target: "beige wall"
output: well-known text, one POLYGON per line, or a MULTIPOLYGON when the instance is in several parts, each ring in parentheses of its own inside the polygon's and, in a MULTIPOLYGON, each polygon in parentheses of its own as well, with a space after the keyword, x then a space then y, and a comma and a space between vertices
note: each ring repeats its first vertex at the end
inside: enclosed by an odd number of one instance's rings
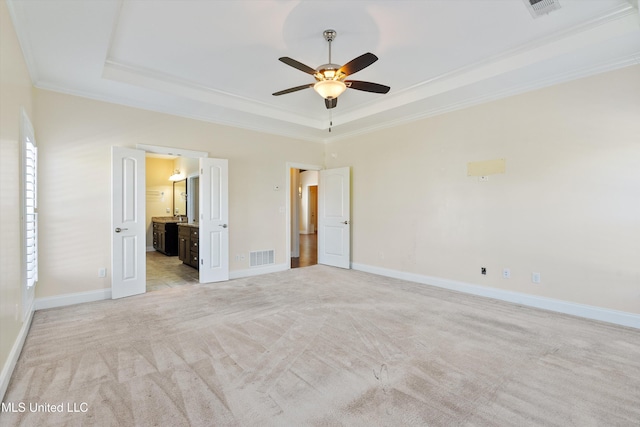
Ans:
POLYGON ((358 137, 327 145, 326 156, 327 167, 352 166, 353 262, 368 265, 636 313, 640 313, 640 66, 634 66, 358 137), (491 175, 486 183, 467 176, 467 162, 506 158, 506 174, 491 175), (531 283, 531 272, 541 272, 541 284, 531 283), (503 267, 511 268, 512 279, 500 278, 503 267), (487 276, 480 275, 480 267, 488 268, 487 276))
POLYGON ((36 124, 40 150, 40 276, 36 298, 110 288, 110 274, 105 278, 98 278, 98 269, 111 266, 110 199, 110 155, 111 145, 131 147, 140 144, 173 147, 208 152, 209 156, 229 159, 230 245, 230 271, 248 269, 249 251, 275 249, 277 265, 288 261, 285 253, 286 233, 285 222, 286 190, 274 191, 274 185, 285 188, 288 175, 287 162, 314 164, 322 162, 324 150, 323 144, 311 143, 111 104, 43 90, 36 90, 35 106, 38 117, 36 124), (235 254, 245 254, 244 260, 236 261, 235 254))
POLYGON ((0 234, 1 238, 0 251, 0 367, 4 370, 7 365, 9 354, 15 343, 22 325, 22 315, 16 320, 16 311, 22 313, 22 249, 20 210, 21 203, 20 192, 20 159, 19 140, 21 107, 34 122, 32 107, 32 86, 25 62, 4 0, 0 4, 0 234))

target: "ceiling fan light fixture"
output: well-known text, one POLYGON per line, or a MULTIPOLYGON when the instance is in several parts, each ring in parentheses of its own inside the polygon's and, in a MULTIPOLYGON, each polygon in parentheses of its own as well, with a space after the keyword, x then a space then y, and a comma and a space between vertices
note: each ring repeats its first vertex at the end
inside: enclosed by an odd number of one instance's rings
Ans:
POLYGON ((335 30, 326 30, 323 34, 326 40, 329 44, 329 62, 314 69, 298 61, 288 57, 280 57, 279 60, 285 64, 311 75, 315 78, 317 82, 298 86, 276 92, 271 95, 278 96, 306 89, 312 87, 325 101, 325 105, 327 109, 334 109, 337 105, 337 98, 348 88, 366 92, 385 94, 389 92, 390 87, 376 83, 353 80, 345 80, 348 76, 358 72, 374 63, 378 60, 377 56, 369 52, 361 55, 342 65, 335 64, 331 62, 331 45, 336 35, 335 30))
POLYGON ((335 99, 346 90, 346 86, 344 82, 337 80, 323 80, 319 81, 313 86, 315 91, 321 96, 326 99, 335 99))

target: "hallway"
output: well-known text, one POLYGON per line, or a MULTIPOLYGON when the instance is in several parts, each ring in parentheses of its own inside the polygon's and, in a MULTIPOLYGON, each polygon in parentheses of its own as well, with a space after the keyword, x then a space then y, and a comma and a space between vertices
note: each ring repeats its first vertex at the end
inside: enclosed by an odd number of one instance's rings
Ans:
POLYGON ((311 234, 300 234, 300 258, 291 258, 291 268, 295 268, 311 266, 317 264, 317 233, 311 234))

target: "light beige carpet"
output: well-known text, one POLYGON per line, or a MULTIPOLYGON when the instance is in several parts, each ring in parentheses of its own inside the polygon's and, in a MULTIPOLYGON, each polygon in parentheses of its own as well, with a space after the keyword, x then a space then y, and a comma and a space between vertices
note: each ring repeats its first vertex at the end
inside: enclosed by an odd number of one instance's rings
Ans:
POLYGON ((173 288, 115 301, 111 300, 37 312, 4 401, 26 405, 26 412, 0 414, 0 426, 45 426, 190 426, 399 426, 403 425, 552 426, 638 426, 640 422, 640 331, 566 316, 359 272, 317 266, 212 285, 173 288), (29 411, 29 404, 65 404, 64 413, 29 411), (81 411, 68 413, 68 403, 81 411))

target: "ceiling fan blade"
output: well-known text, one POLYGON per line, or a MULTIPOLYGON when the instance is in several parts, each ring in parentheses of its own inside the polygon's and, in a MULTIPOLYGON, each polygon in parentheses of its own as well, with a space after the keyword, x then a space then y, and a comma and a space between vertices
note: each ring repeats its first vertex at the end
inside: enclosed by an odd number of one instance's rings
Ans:
POLYGON ((345 80, 344 83, 349 88, 363 91, 376 93, 385 94, 390 90, 391 87, 375 83, 363 81, 345 80))
POLYGON ((295 87, 276 92, 271 95, 275 96, 278 96, 294 92, 308 88, 312 87, 315 85, 313 84, 305 84, 307 85, 303 85, 295 87))
POLYGON ((325 97, 325 105, 327 109, 331 109, 336 107, 337 105, 337 98, 327 99, 325 97))
POLYGON ((368 52, 352 60, 340 68, 339 71, 346 75, 350 75, 355 73, 369 66, 378 60, 377 56, 369 52, 368 52))
POLYGON ((316 72, 316 70, 300 62, 288 57, 283 57, 279 58, 279 60, 284 63, 292 67, 302 71, 309 74, 314 75, 316 72))

